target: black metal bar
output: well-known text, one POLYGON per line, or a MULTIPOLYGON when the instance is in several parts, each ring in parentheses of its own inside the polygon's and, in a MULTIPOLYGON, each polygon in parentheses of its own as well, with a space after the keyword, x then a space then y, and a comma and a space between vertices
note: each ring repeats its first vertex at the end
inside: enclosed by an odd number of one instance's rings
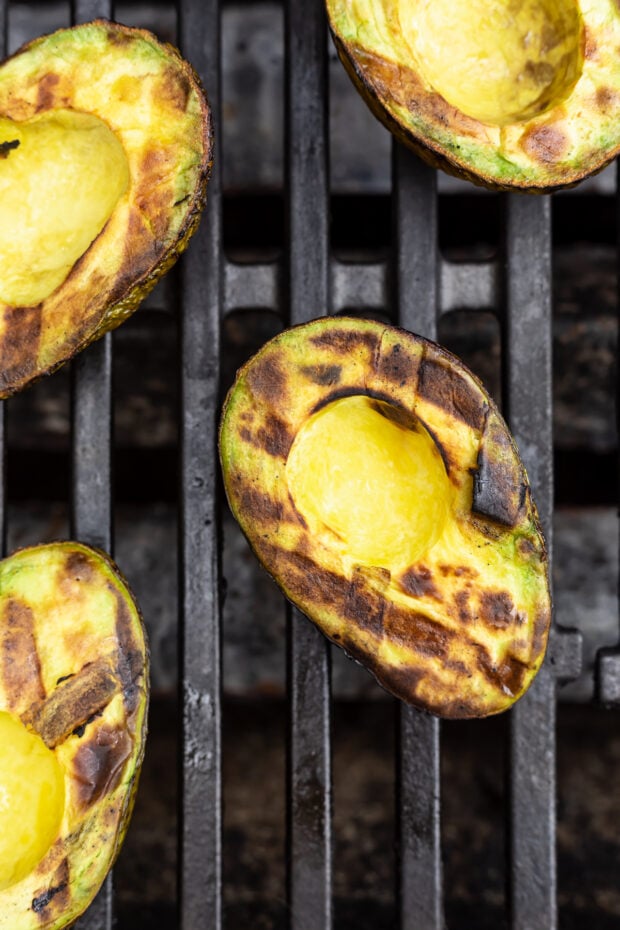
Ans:
MULTIPOLYGON (((440 930, 443 926, 442 872, 440 825, 440 729, 438 719, 422 714, 415 709, 401 704, 398 708, 397 753, 397 829, 399 854, 397 883, 400 930, 440 930)), ((438 310, 438 267, 436 172, 399 144, 393 143, 394 230, 395 236, 394 293, 397 323, 407 329, 431 339, 436 338, 438 310)))
MULTIPOLYGON (((112 425, 112 337, 108 334, 76 359, 72 366, 73 444, 72 475, 72 533, 74 537, 112 553, 112 492, 111 459, 112 425)), ((112 930, 114 919, 113 877, 110 872, 101 890, 86 913, 76 925, 76 930, 112 930)), ((72 0, 72 16, 75 23, 87 22, 96 17, 112 18, 113 8, 111 0, 72 0)))
MULTIPOLYGON (((332 803, 330 737, 330 658, 328 644, 318 630, 296 610, 288 610, 288 669, 289 709, 287 837, 289 914, 291 930, 330 930, 332 923, 332 803)), ((286 29, 288 210, 289 288, 290 322, 294 324, 329 312, 329 286, 327 100, 327 64, 325 15, 322 0, 291 0, 287 5, 286 29)))
MULTIPOLYGON (((504 339, 505 409, 529 476, 547 542, 550 568, 552 556, 553 457, 552 436, 551 245, 551 204, 549 198, 512 195, 507 198, 506 227, 506 310, 504 339)), ((555 724, 556 720, 556 684, 551 665, 546 661, 533 684, 511 713, 510 754, 510 902, 512 930, 555 930, 557 923, 555 724)))
POLYGON ((179 0, 180 43, 183 52, 197 70, 205 86, 214 119, 216 149, 205 214, 181 266, 183 306, 181 312, 181 397, 182 403, 181 458, 182 495, 180 517, 180 681, 183 710, 179 870, 179 922, 181 930, 219 930, 222 926, 222 809, 221 758, 221 619, 217 444, 219 405, 220 329, 223 300, 223 278, 219 141, 221 136, 220 111, 220 5, 218 0, 207 0, 201 3, 179 0))

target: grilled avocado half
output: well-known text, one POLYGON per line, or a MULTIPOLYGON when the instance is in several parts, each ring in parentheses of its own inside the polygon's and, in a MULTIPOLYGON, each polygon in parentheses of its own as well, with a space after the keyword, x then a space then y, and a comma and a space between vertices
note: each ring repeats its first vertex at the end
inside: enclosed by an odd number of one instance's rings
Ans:
POLYGON ((99 889, 120 848, 130 816, 145 744, 148 695, 148 653, 140 613, 116 567, 105 554, 78 543, 65 542, 25 549, 0 562, 0 929, 7 930, 61 930, 85 911, 99 889))
POLYGON ((228 502, 257 557, 287 595, 328 637, 369 669, 386 689, 404 700, 443 717, 479 717, 504 711, 527 690, 543 660, 551 618, 546 553, 526 474, 508 429, 484 388, 456 357, 432 342, 380 322, 341 317, 323 318, 287 330, 266 344, 239 372, 225 402, 220 431, 220 454, 228 502))
POLYGON ((8 396, 39 376, 53 370, 98 337, 123 322, 183 251, 197 226, 205 200, 212 150, 210 111, 196 73, 171 45, 162 44, 149 32, 106 21, 95 21, 36 39, 0 65, 0 397, 8 396))
POLYGON ((491 188, 544 192, 572 185, 608 164, 620 150, 620 10, 615 0, 468 0, 458 3, 447 0, 326 0, 331 28, 341 60, 374 113, 402 140, 433 165, 491 188))

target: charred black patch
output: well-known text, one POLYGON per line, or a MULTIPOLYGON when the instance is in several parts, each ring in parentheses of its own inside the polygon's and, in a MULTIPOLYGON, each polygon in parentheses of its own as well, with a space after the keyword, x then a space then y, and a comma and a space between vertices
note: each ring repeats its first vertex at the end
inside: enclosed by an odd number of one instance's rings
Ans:
POLYGON ((53 72, 49 72, 40 78, 37 87, 37 98, 36 111, 39 112, 51 109, 57 105, 56 96, 56 90, 60 80, 59 74, 53 72))
POLYGON ((5 606, 0 643, 1 647, 1 672, 5 687, 9 709, 39 701, 46 697, 41 672, 41 666, 34 634, 35 623, 33 613, 29 605, 10 597, 5 606))
POLYGON ((383 351, 379 352, 375 365, 376 374, 380 378, 393 383, 401 387, 405 385, 409 379, 413 382, 417 369, 417 365, 411 357, 399 344, 395 344, 387 351, 383 351))
POLYGON ((110 586, 116 598, 116 635, 119 646, 117 665, 117 670, 121 683, 124 704, 127 715, 131 716, 138 704, 143 687, 144 665, 144 657, 141 643, 136 639, 135 623, 125 598, 116 588, 110 586))
POLYGON ((11 140, 0 143, 0 159, 6 159, 11 151, 19 147, 21 141, 17 140, 11 140))
POLYGON ((454 639, 454 634, 443 626, 420 613, 399 609, 396 605, 389 603, 384 625, 386 634, 394 641, 425 657, 436 658, 445 658, 448 653, 450 642, 454 639))
POLYGON ((455 577, 476 578, 478 573, 473 569, 467 566, 463 566, 446 564, 441 564, 439 568, 440 573, 445 577, 453 576, 455 577))
POLYGON ((460 420, 478 431, 482 431, 487 416, 488 404, 477 389, 465 379, 463 375, 450 366, 425 355, 420 364, 418 374, 418 393, 428 401, 444 410, 447 414, 460 420))
POLYGON ((330 328, 327 332, 321 333, 311 336, 309 340, 310 344, 319 349, 328 349, 331 353, 347 357, 353 352, 360 349, 370 350, 374 354, 379 345, 379 338, 375 333, 363 331, 359 332, 354 330, 330 328))
POLYGON ((52 877, 50 886, 38 894, 32 899, 31 908, 34 913, 38 915, 41 921, 46 924, 54 914, 61 914, 69 902, 69 867, 67 859, 64 859, 55 871, 52 877))
POLYGON ((303 375, 309 380, 314 383, 323 386, 331 386, 339 383, 342 375, 342 366, 338 365, 320 364, 314 365, 302 366, 300 370, 303 375))
POLYGON ((518 615, 514 604, 510 596, 507 592, 498 592, 482 591, 479 596, 480 614, 481 619, 489 625, 499 629, 504 629, 511 625, 518 620, 518 615))
POLYGON ((495 429, 490 437, 484 436, 479 449, 476 471, 473 476, 472 511, 506 526, 513 527, 518 523, 526 498, 527 485, 517 460, 515 451, 510 440, 503 430, 495 429))
POLYGON ((36 368, 41 334, 41 304, 33 307, 25 308, 5 307, 4 312, 4 329, 0 338, 0 384, 5 388, 14 389, 16 384, 24 381, 32 375, 36 368))
POLYGON ((266 402, 269 406, 276 406, 285 405, 288 394, 288 379, 287 374, 280 366, 277 360, 272 355, 265 358, 259 358, 248 367, 246 377, 247 383, 252 393, 257 400, 266 402))
MULTIPOLYGON (((383 636, 383 622, 386 606, 386 600, 380 593, 372 589, 369 585, 366 571, 362 568, 356 568, 349 584, 342 578, 341 583, 346 594, 344 598, 343 613, 343 619, 351 621, 361 628, 380 638, 383 636)), ((384 580, 386 585, 389 581, 389 572, 384 569, 385 575, 384 580)))
POLYGON ((275 415, 269 415, 262 426, 254 431, 246 427, 240 429, 239 434, 244 441, 259 448, 269 455, 286 459, 294 438, 287 425, 282 419, 275 415))
POLYGON ((126 730, 102 726, 94 732, 91 738, 81 744, 74 757, 72 774, 78 785, 77 792, 81 808, 87 808, 97 802, 100 798, 114 790, 120 780, 124 766, 132 751, 132 742, 126 730))
POLYGON ((419 567, 409 569, 400 577, 399 582, 401 587, 406 593, 416 597, 431 597, 437 600, 442 600, 441 594, 434 582, 432 573, 428 567, 424 566, 417 566, 419 567))
POLYGON ((268 494, 257 491, 251 486, 240 486, 238 491, 239 509, 246 519, 250 520, 253 524, 257 523, 261 524, 279 522, 286 519, 285 510, 281 502, 268 494))

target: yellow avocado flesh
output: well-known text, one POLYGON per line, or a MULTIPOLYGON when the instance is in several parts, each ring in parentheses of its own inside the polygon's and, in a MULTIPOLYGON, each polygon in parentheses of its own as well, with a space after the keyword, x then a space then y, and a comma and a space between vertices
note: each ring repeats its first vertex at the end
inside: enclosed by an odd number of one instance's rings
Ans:
POLYGON ((0 117, 0 301, 16 307, 35 306, 47 298, 64 282, 74 265, 100 233, 129 184, 129 165, 121 143, 105 122, 93 115, 71 110, 55 110, 22 123, 0 117))
POLYGON ((341 549, 343 557, 361 565, 380 567, 393 570, 411 565, 432 547, 440 537, 449 511, 450 486, 443 461, 435 443, 424 427, 390 404, 361 394, 334 400, 309 418, 296 435, 286 463, 286 481, 295 505, 313 533, 324 537, 326 529, 336 537, 329 542, 341 549))
POLYGON ((31 872, 46 853, 58 835, 64 811, 65 795, 63 770, 54 753, 48 749, 38 735, 27 730, 19 720, 8 713, 0 711, 0 891, 18 882, 31 872))
POLYGON ((562 101, 578 79, 583 64, 581 48, 582 22, 575 0, 413 0, 398 0, 400 30, 423 79, 448 102, 465 114, 487 124, 501 126, 530 119, 562 101))

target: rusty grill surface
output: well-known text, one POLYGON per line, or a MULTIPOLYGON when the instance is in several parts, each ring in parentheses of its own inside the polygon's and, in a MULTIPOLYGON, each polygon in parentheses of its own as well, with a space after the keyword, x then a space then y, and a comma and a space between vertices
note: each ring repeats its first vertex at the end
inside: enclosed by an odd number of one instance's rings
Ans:
MULTIPOLYGON (((393 239, 388 258, 360 264, 337 259, 330 248, 326 26, 321 0, 289 0, 285 13, 286 59, 286 251, 277 261, 239 265, 225 256, 222 231, 220 100, 221 9, 218 0, 178 0, 178 43, 203 79, 215 115, 216 137, 215 167, 202 224, 181 264, 181 344, 180 631, 179 679, 182 711, 179 930, 220 930, 225 924, 222 905, 222 741, 220 525, 216 439, 219 404, 221 326, 225 315, 239 308, 253 307, 276 311, 286 325, 348 308, 370 313, 389 312, 394 323, 434 339, 440 316, 455 308, 486 308, 496 313, 501 330, 504 410, 523 455, 551 551, 553 491, 550 242, 551 203, 547 197, 505 196, 503 216, 504 248, 497 260, 479 263, 452 263, 439 255, 436 174, 399 146, 393 148, 393 239)), ((324 639, 304 618, 288 616, 288 908, 291 930, 329 930, 332 926, 332 820, 329 650, 324 639)), ((557 927, 555 768, 556 684, 580 671, 579 636, 555 628, 547 661, 531 689, 510 714, 509 908, 513 930, 557 927)), ((408 707, 400 707, 397 760, 398 916, 400 930, 440 930, 444 923, 440 829, 440 724, 408 707)), ((112 339, 107 335, 73 363, 72 532, 76 538, 111 551, 112 339)), ((115 921, 112 879, 79 923, 79 930, 112 930, 115 921)), ((620 698, 620 661, 614 648, 599 655, 599 690, 607 701, 620 698)), ((73 22, 115 16, 110 0, 75 0, 73 22)), ((0 47, 8 45, 9 3, 0 0, 0 47)), ((6 526, 4 494, 1 521, 6 526)))

